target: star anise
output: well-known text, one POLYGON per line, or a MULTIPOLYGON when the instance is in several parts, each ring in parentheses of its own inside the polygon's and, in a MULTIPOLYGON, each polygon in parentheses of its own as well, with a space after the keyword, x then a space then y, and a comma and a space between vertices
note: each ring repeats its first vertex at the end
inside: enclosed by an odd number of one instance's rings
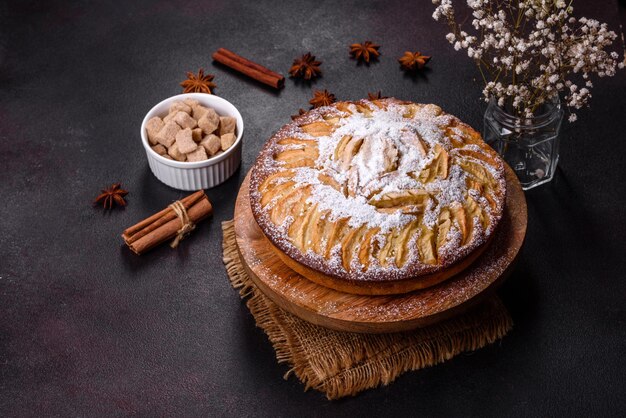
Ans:
POLYGON ((376 60, 380 54, 378 50, 381 47, 369 41, 366 41, 362 43, 355 43, 350 46, 350 53, 352 57, 359 61, 361 60, 368 63, 372 60, 376 60))
POLYGON ((314 93, 314 97, 308 102, 315 108, 324 106, 328 106, 336 101, 336 98, 334 94, 330 93, 325 89, 324 91, 316 90, 314 93))
POLYGON ((320 61, 316 61, 315 57, 310 52, 303 55, 302 57, 294 59, 293 63, 289 70, 289 74, 293 77, 298 78, 302 78, 306 80, 310 80, 315 78, 321 75, 321 71, 319 67, 322 63, 320 61))
POLYGON ((200 68, 197 75, 191 72, 187 72, 187 79, 180 83, 183 88, 183 93, 187 93, 198 92, 203 93, 212 94, 211 89, 216 87, 216 84, 212 82, 214 76, 209 74, 204 75, 204 70, 200 68))
POLYGON ((301 108, 298 110, 298 114, 293 115, 292 114, 291 119, 294 120, 305 113, 307 111, 301 108))
POLYGON ((414 52, 406 51, 402 57, 398 60, 401 65, 402 69, 409 71, 415 71, 423 69, 428 62, 431 58, 431 56, 422 55, 420 52, 414 52))
POLYGON ((102 204, 105 209, 112 209, 113 205, 118 205, 123 207, 126 206, 126 202, 123 197, 127 195, 128 191, 121 189, 121 183, 115 183, 107 189, 101 190, 101 194, 94 200, 94 205, 102 204))
POLYGON ((382 96, 382 93, 380 89, 377 93, 368 92, 368 96, 369 100, 377 100, 389 98, 386 96, 382 96))

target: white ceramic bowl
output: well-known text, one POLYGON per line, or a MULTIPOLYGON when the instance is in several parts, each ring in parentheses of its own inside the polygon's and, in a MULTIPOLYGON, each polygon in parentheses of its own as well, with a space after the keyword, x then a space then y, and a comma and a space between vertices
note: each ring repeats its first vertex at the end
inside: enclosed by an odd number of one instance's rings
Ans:
POLYGON ((189 93, 178 95, 165 99, 153 107, 146 115, 141 125, 141 137, 151 171, 162 182, 171 187, 182 190, 195 190, 211 188, 223 182, 233 174, 241 163, 242 139, 244 128, 243 119, 237 108, 225 99, 213 95, 201 93, 189 93), (175 101, 180 101, 188 98, 198 100, 202 105, 213 108, 220 116, 230 116, 236 118, 236 125, 237 137, 235 143, 223 153, 203 161, 193 162, 181 162, 165 158, 156 153, 149 144, 145 127, 148 120, 155 116, 164 117, 168 114, 169 107, 175 101))

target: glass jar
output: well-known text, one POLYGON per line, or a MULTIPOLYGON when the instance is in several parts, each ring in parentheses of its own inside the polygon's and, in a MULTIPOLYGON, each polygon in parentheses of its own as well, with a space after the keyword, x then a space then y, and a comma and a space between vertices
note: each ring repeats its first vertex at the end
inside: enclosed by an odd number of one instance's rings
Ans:
POLYGON ((486 142, 497 151, 516 173, 524 190, 527 190, 551 181, 555 173, 559 157, 559 137, 563 113, 558 96, 552 100, 543 104, 533 116, 529 118, 516 116, 509 107, 501 108, 493 99, 489 104, 484 117, 484 127, 483 136, 486 142))

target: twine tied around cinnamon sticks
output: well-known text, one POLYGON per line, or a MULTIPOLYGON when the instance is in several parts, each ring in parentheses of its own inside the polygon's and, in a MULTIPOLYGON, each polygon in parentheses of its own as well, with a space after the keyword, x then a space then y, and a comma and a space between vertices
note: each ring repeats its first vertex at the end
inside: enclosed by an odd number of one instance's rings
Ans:
POLYGON ((180 220, 181 224, 181 228, 177 232, 175 239, 170 243, 170 248, 176 248, 179 244, 182 239, 188 234, 196 228, 195 224, 190 221, 187 211, 183 203, 179 199, 173 203, 168 206, 173 210, 180 220))
POLYGON ((125 230, 122 235, 125 242, 132 251, 137 254, 142 254, 160 244, 173 239, 170 246, 175 249, 182 239, 195 229, 196 224, 212 214, 212 206, 203 190, 201 190, 173 203, 159 212, 125 230))

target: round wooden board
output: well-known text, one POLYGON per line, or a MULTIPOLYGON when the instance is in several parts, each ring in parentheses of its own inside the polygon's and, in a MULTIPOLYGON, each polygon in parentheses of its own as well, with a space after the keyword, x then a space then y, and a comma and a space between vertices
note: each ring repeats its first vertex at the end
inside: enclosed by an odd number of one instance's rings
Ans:
POLYGON ((527 225, 527 211, 525 197, 520 184, 512 170, 507 165, 507 197, 505 211, 489 247, 470 267, 450 279, 435 286, 405 294, 380 296, 359 295, 344 293, 322 286, 310 281, 286 266, 274 252, 271 245, 258 226, 251 212, 249 196, 249 172, 241 186, 235 208, 235 233, 240 254, 247 273, 262 292, 283 309, 311 323, 341 331, 364 333, 384 333, 405 331, 430 325, 458 314, 484 299, 508 273, 523 243, 527 225))

